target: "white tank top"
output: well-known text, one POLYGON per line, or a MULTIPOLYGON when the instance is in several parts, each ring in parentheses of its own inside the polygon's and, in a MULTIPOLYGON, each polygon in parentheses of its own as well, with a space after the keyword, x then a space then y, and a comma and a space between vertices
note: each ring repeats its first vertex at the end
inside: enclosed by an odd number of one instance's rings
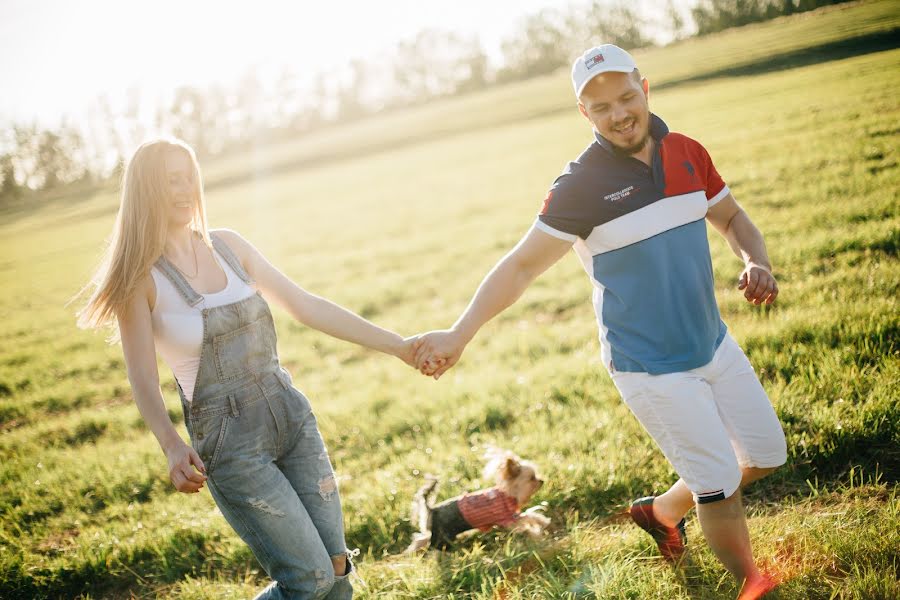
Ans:
POLYGON ((199 365, 203 339, 203 321, 201 310, 238 302, 253 295, 256 291, 238 276, 217 251, 213 250, 213 255, 225 273, 227 282, 221 291, 209 294, 199 294, 203 300, 195 306, 190 306, 169 279, 155 265, 150 270, 156 289, 156 300, 151 315, 153 333, 156 349, 173 372, 187 400, 191 402, 199 365))

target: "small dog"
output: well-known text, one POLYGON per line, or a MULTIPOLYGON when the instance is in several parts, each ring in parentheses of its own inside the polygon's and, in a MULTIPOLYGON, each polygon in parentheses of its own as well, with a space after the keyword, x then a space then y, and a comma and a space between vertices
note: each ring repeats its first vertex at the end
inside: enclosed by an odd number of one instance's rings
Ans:
POLYGON ((525 506, 544 481, 539 478, 534 464, 522 460, 510 451, 490 448, 485 457, 487 461, 484 471, 484 479, 495 479, 496 486, 446 500, 437 505, 433 504, 437 495, 438 480, 433 478, 419 489, 413 501, 411 519, 420 528, 406 552, 411 553, 427 547, 446 549, 457 535, 468 530, 479 529, 486 532, 494 526, 504 526, 516 531, 521 531, 536 537, 541 535, 550 522, 549 518, 540 513, 545 507, 539 504, 520 513, 520 507, 525 506))

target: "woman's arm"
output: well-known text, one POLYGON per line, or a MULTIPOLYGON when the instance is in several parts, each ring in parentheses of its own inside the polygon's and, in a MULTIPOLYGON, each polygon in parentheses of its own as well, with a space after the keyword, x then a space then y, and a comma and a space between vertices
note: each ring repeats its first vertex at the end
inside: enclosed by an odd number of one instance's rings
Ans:
POLYGON ((307 292, 292 281, 275 267, 251 244, 234 231, 218 230, 219 234, 237 256, 248 273, 256 282, 261 292, 281 306, 299 322, 337 338, 393 355, 410 365, 414 365, 412 340, 406 340, 397 334, 376 325, 354 313, 326 299, 307 292))
POLYGON ((194 449, 183 441, 175 429, 167 413, 160 387, 152 329, 149 299, 154 296, 152 279, 148 276, 130 302, 124 313, 117 316, 127 372, 135 402, 145 422, 156 437, 168 460, 170 479, 178 491, 186 493, 196 493, 201 489, 206 478, 204 465, 194 449))

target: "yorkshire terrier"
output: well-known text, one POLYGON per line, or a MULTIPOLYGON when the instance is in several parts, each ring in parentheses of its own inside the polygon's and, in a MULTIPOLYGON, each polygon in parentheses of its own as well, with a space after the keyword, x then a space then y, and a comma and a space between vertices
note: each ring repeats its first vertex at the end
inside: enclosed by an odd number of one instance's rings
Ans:
POLYGON ((437 494, 438 480, 433 478, 419 489, 412 503, 411 521, 419 526, 419 531, 405 552, 412 553, 424 548, 446 549, 458 534, 475 529, 486 531, 497 525, 538 537, 550 523, 550 519, 539 512, 546 507, 539 505, 520 512, 521 507, 527 504, 543 483, 534 464, 523 460, 510 451, 491 448, 485 456, 487 460, 483 474, 484 479, 496 481, 495 486, 475 492, 465 494, 434 504, 437 494))

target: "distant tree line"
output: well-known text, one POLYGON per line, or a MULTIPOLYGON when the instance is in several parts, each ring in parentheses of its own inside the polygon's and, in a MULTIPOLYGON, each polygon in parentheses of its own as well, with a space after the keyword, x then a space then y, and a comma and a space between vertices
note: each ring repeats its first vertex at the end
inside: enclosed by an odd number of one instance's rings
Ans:
POLYGON ((701 0, 692 10, 692 15, 696 25, 698 35, 703 35, 756 22, 772 19, 778 17, 807 11, 824 6, 843 3, 849 0, 701 0))
POLYGON ((559 8, 548 8, 523 17, 514 33, 502 41, 500 67, 493 67, 478 37, 432 29, 425 30, 380 57, 351 60, 341 81, 319 76, 310 85, 288 70, 275 82, 264 85, 252 71, 231 88, 216 84, 207 88, 181 87, 155 109, 153 119, 146 119, 146 101, 136 89, 128 94, 124 107, 113 110, 107 98, 100 98, 80 125, 65 121, 53 129, 43 129, 34 124, 15 124, 0 132, 0 203, 69 185, 95 185, 117 174, 130 148, 155 131, 166 131, 189 141, 202 158, 243 150, 250 146, 299 136, 337 121, 355 120, 377 112, 420 104, 438 97, 469 93, 490 86, 542 75, 566 66, 584 47, 609 41, 629 50, 652 45, 662 31, 672 39, 704 34, 835 3, 843 0, 700 0, 689 10, 680 10, 673 0, 659 0, 655 10, 639 12, 643 5, 625 0, 592 0, 559 8))

